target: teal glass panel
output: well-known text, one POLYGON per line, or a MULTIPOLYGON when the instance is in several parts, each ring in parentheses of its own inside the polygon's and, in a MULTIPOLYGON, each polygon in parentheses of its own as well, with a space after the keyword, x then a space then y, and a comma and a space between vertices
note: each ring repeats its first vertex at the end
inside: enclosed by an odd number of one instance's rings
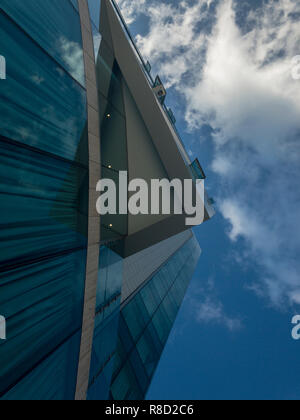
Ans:
POLYGON ((117 344, 119 321, 122 283, 123 277, 123 259, 109 248, 102 246, 100 249, 99 269, 97 291, 96 314, 90 370, 90 375, 88 397, 89 400, 104 400, 108 398, 109 394, 109 388, 113 371, 113 364, 112 360, 115 356, 117 344))
POLYGON ((77 11, 79 11, 78 2, 78 0, 70 0, 72 4, 77 11))
POLYGON ((104 307, 107 302, 111 302, 111 299, 117 296, 120 298, 121 296, 121 292, 123 276, 123 259, 117 254, 107 247, 103 246, 100 249, 99 269, 97 291, 96 313, 102 308, 104 307))
POLYGON ((1 0, 1 8, 31 37, 75 79, 84 86, 85 82, 81 29, 79 16, 69 0, 27 0, 23 1, 17 0, 1 0))
POLYGON ((153 283, 154 282, 148 282, 143 288, 140 292, 142 298, 150 316, 152 317, 155 312, 156 309, 160 302, 159 294, 158 293, 153 283))
POLYGON ((122 310, 122 314, 134 341, 136 341, 141 334, 143 330, 145 324, 145 320, 142 313, 138 311, 138 305, 135 301, 141 297, 137 294, 136 299, 131 300, 122 310))
POLYGON ((111 398, 115 400, 126 399, 144 399, 166 343, 195 268, 200 256, 200 248, 194 236, 190 241, 183 246, 160 270, 126 305, 122 307, 119 328, 119 337, 112 384, 111 389, 111 398))
POLYGON ((119 331, 122 331, 122 334, 119 334, 119 342, 122 343, 122 348, 123 348, 122 352, 118 352, 118 357, 119 355, 121 359, 123 362, 126 358, 126 357, 134 347, 134 341, 131 332, 127 323, 126 322, 122 312, 121 311, 119 326, 119 331))
POLYGON ((63 344, 55 351, 35 368, 23 379, 7 393, 3 396, 2 400, 14 401, 18 400, 27 401, 47 401, 51 400, 58 401, 74 400, 75 395, 78 366, 79 352, 75 349, 79 349, 81 338, 81 330, 71 337, 67 342, 63 344))
POLYGON ((156 275, 152 282, 153 287, 155 288, 159 297, 160 301, 164 298, 168 290, 168 285, 166 279, 171 277, 167 275, 162 271, 156 275))
MULTIPOLYGON (((86 250, 82 250, 32 263, 0 272, 0 311, 5 317, 7 321, 7 340, 0 344, 0 396, 4 394, 14 385, 60 345, 65 339, 81 329, 85 272, 86 250)), ((79 348, 74 347, 72 351, 78 352, 79 348)))
MULTIPOLYGON (((7 79, 1 85, 0 96, 0 311, 7 319, 7 340, 0 344, 0 397, 10 399, 74 399, 80 342, 86 268, 88 196, 88 158, 86 94, 69 67, 55 42, 60 40, 62 29, 68 41, 76 43, 79 27, 78 14, 69 1, 51 0, 18 2, 13 1, 1 1, 0 20, 0 49, 7 62, 7 79), (53 9, 55 3, 62 16, 58 18, 53 9), (67 13, 71 23, 65 22, 67 13)), ((79 48, 76 66, 83 63, 82 52, 79 48)), ((70 49, 70 59, 75 57, 70 49)))
POLYGON ((176 318, 176 314, 177 314, 179 308, 175 301, 174 300, 171 294, 169 293, 165 298, 162 304, 165 311, 169 318, 170 319, 172 320, 176 318))
MULTIPOLYGON (((96 66, 97 82, 98 86, 99 94, 109 101, 112 106, 122 115, 125 115, 123 100, 122 87, 122 79, 121 72, 115 60, 115 58, 111 50, 105 41, 106 40, 102 40, 100 48, 97 62, 96 66)), ((100 118, 102 122, 104 108, 101 105, 101 100, 100 102, 100 118)))
MULTIPOLYGON (((6 57, 7 67, 7 79, 1 84, 0 97, 0 135, 56 155, 60 157, 87 165, 88 157, 87 137, 85 129, 86 123, 86 92, 64 70, 29 37, 0 10, 0 50, 2 55, 6 57)), ((28 2, 17 2, 24 4, 28 2)))
POLYGON ((162 344, 164 345, 166 342, 172 326, 170 322, 162 308, 161 306, 156 312, 154 316, 152 321, 155 329, 162 344))
POLYGON ((130 364, 132 369, 134 372, 137 379, 138 387, 144 395, 148 387, 149 379, 146 371, 139 354, 136 349, 137 348, 134 348, 129 357, 130 364))
POLYGON ((87 206, 88 176, 87 169, 73 165, 69 163, 18 145, 0 137, 0 192, 1 196, 0 237, 0 261, 2 268, 40 258, 45 256, 87 246, 87 206))
POLYGON ((163 348, 161 344, 158 336, 154 328, 152 322, 147 328, 137 344, 136 347, 149 378, 151 378, 154 373, 156 366, 163 348))
POLYGON ((193 176, 196 180, 198 179, 202 180, 206 179, 206 176, 200 164, 198 159, 196 159, 190 166, 190 168, 192 172, 193 176))
POLYGON ((103 370, 101 374, 96 380, 94 384, 89 388, 88 393, 87 400, 90 401, 108 400, 109 398, 110 384, 113 371, 114 367, 115 359, 113 356, 112 358, 108 363, 103 370))
POLYGON ((124 400, 143 400, 143 394, 138 383, 135 375, 132 366, 129 361, 124 365, 124 366, 117 377, 113 383, 111 387, 111 394, 113 399, 124 400), (119 396, 116 399, 115 396, 119 396))
MULTIPOLYGON (((96 391, 96 383, 99 383, 99 377, 105 375, 104 371, 107 365, 115 355, 117 343, 117 337, 119 322, 119 309, 115 314, 104 322, 96 323, 94 334, 93 343, 92 356, 90 368, 90 375, 89 388, 94 388, 93 393, 94 395, 96 391)), ((109 392, 109 387, 108 387, 105 395, 101 394, 99 389, 97 399, 102 400, 106 399, 109 392)))
MULTIPOLYGON (((124 107, 122 91, 122 78, 120 70, 105 42, 102 41, 97 66, 99 98, 100 127, 101 131, 101 151, 102 173, 102 178, 112 179, 117 187, 117 192, 119 187, 119 171, 128 171, 127 140, 126 122, 124 114, 124 107)), ((119 214, 113 215, 109 215, 104 215, 101 220, 101 237, 103 241, 113 240, 127 235, 128 231, 128 216, 119 214)), ((117 201, 117 210, 119 207, 119 201, 117 201)))

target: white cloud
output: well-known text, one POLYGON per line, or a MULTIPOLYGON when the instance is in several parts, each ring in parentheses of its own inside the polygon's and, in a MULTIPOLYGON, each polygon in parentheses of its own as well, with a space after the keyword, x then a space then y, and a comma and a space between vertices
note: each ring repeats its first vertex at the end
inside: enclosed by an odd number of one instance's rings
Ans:
POLYGON ((228 181, 230 186, 220 192, 220 210, 231 226, 228 234, 232 241, 242 238, 246 240, 245 258, 252 258, 260 269, 261 274, 259 291, 263 290, 275 305, 299 304, 300 266, 297 257, 300 251, 300 228, 298 220, 300 207, 300 197, 298 183, 300 176, 300 118, 300 86, 291 76, 291 59, 300 47, 299 23, 290 18, 292 12, 300 12, 300 4, 293 1, 270 2, 250 18, 255 21, 254 29, 243 36, 236 23, 232 2, 228 0, 223 2, 219 10, 217 24, 209 40, 205 66, 201 78, 189 93, 191 100, 186 115, 191 126, 196 127, 200 121, 209 122, 215 130, 214 138, 216 149, 212 169, 228 181))
POLYGON ((216 156, 212 164, 212 169, 218 174, 224 176, 229 175, 234 170, 234 166, 227 158, 227 157, 221 155, 217 155, 219 156, 216 156))
POLYGON ((198 34, 195 38, 195 32, 199 23, 207 18, 208 14, 208 8, 213 0, 197 0, 193 3, 189 0, 180 1, 173 4, 166 3, 153 0, 128 2, 128 0, 119 0, 118 2, 125 17, 125 19, 130 25, 141 13, 149 18, 149 33, 145 36, 137 35, 136 40, 138 46, 145 58, 149 60, 153 65, 154 71, 158 72, 165 82, 166 87, 177 86, 183 75, 200 60, 199 51, 204 47, 205 41, 205 34, 198 34))
POLYGON ((281 27, 292 26, 291 31, 278 29, 278 34, 274 33, 275 28, 272 23, 279 24, 278 19, 273 18, 271 5, 268 6, 253 31, 243 36, 237 26, 231 0, 225 0, 219 9, 217 23, 209 40, 204 69, 199 80, 185 92, 188 99, 187 119, 191 127, 196 128, 204 122, 208 122, 216 130, 215 141, 220 146, 237 139, 251 147, 260 154, 267 154, 269 159, 276 160, 281 159, 283 151, 289 159, 294 153, 294 146, 290 141, 299 129, 300 95, 300 84, 296 84, 291 75, 291 58, 296 52, 295 33, 299 33, 298 25, 291 23, 287 15, 294 9, 299 9, 296 4, 288 0, 290 7, 288 11, 285 2, 281 1, 276 8, 277 12, 281 5, 286 14, 281 27), (279 58, 267 63, 267 58, 271 56, 275 57, 283 49, 288 55, 285 59, 279 58), (291 33, 292 40, 283 40, 282 33, 287 34, 291 33))
POLYGON ((210 299, 208 296, 203 303, 199 302, 196 308, 196 318, 199 323, 214 324, 218 324, 223 326, 231 331, 236 331, 242 329, 242 322, 238 319, 231 318, 226 315, 224 311, 223 305, 219 301, 210 299))
POLYGON ((146 3, 146 0, 117 0, 117 2, 122 12, 122 14, 127 24, 129 25, 133 23, 137 16, 140 12, 144 11, 144 7, 146 3))
POLYGON ((211 325, 213 326, 218 325, 232 332, 238 331, 243 328, 243 321, 238 317, 233 317, 228 315, 226 310, 218 297, 215 282, 215 276, 213 275, 206 280, 202 280, 199 282, 194 281, 188 292, 186 299, 188 303, 186 306, 187 309, 188 319, 194 319, 197 323, 211 325))
POLYGON ((295 290, 294 293, 291 294, 290 297, 292 301, 296 304, 300 305, 300 288, 299 290, 295 290))
POLYGON ((150 33, 145 37, 138 36, 137 38, 139 46, 145 55, 155 60, 157 57, 161 57, 165 53, 173 53, 183 47, 189 47, 194 38, 194 32, 195 26, 198 22, 203 1, 197 1, 195 5, 191 7, 189 3, 185 1, 182 2, 174 5, 163 3, 159 4, 155 3, 147 8, 147 13, 150 19, 150 33))
POLYGON ((220 209, 225 218, 227 218, 230 222, 231 228, 228 233, 229 236, 232 241, 236 241, 240 237, 246 238, 251 244, 255 243, 257 252, 266 252, 271 253, 277 251, 279 245, 277 239, 276 234, 270 230, 265 222, 257 217, 253 217, 248 205, 243 206, 239 200, 226 199, 220 204, 220 209))
POLYGON ((83 59, 83 51, 81 47, 78 43, 70 41, 64 37, 60 37, 58 41, 58 47, 65 63, 68 69, 74 78, 83 84, 85 84, 85 79, 83 59))
MULTIPOLYGON (((229 224, 228 235, 235 244, 241 238, 240 261, 254 261, 261 275, 249 287, 260 295, 267 296, 272 303, 284 307, 300 304, 300 224, 298 219, 300 211, 300 82, 292 79, 292 58, 300 54, 300 28, 299 24, 300 2, 296 0, 269 0, 248 14, 248 32, 242 31, 238 24, 235 11, 238 4, 232 0, 206 1, 182 1, 179 5, 147 0, 147 8, 138 7, 137 12, 146 14, 150 21, 150 32, 144 37, 138 36, 137 40, 140 48, 161 75, 167 86, 175 88, 182 96, 182 103, 186 105, 186 120, 190 130, 196 131, 205 123, 214 129, 213 139, 215 151, 211 167, 218 176, 220 211, 229 224)), ((198 316, 219 319, 221 310, 219 303, 213 306, 210 301, 203 303, 198 316)), ((201 145, 193 144, 192 151, 201 150, 201 145)))

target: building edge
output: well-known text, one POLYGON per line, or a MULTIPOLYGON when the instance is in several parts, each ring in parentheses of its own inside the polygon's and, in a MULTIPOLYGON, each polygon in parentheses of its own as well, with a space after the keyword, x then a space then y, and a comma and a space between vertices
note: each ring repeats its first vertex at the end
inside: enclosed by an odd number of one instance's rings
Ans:
POLYGON ((96 298, 99 264, 100 242, 100 216, 96 213, 95 202, 95 191, 96 185, 101 177, 100 132, 98 92, 96 78, 95 60, 93 39, 89 8, 86 0, 78 0, 79 12, 81 26, 85 71, 85 77, 87 96, 87 100, 88 120, 87 125, 89 157, 89 199, 88 222, 88 242, 86 272, 84 301, 83 308, 82 331, 75 398, 75 400, 86 400, 89 381, 90 365, 93 341, 95 318, 96 298))

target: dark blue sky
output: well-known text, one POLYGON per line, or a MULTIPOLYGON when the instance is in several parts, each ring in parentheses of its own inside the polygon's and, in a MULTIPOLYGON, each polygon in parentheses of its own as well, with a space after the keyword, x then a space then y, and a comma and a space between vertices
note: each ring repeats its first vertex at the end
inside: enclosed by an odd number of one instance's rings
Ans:
POLYGON ((230 259, 231 252, 238 251, 241 244, 237 243, 234 248, 224 233, 226 225, 219 213, 211 222, 195 230, 203 251, 202 256, 190 288, 162 358, 148 396, 148 399, 300 399, 300 383, 299 342, 291 340, 291 312, 282 313, 267 306, 269 304, 244 287, 258 276, 254 266, 243 269, 230 259), (198 323, 190 306, 190 299, 197 295, 198 288, 205 284, 212 275, 215 280, 215 293, 218 300, 222 302, 226 316, 240 317, 243 325, 240 329, 232 331, 226 329, 222 323, 198 323))
POLYGON ((198 157, 207 174, 207 189, 217 202, 217 214, 214 219, 194 230, 203 251, 198 267, 166 348, 148 395, 150 399, 300 399, 300 341, 293 341, 291 335, 293 315, 300 313, 300 279, 299 275, 300 229, 298 218, 300 207, 299 181, 300 177, 300 128, 299 117, 300 82, 292 80, 289 67, 292 57, 300 53, 299 4, 291 0, 262 1, 258 0, 188 0, 184 2, 164 0, 118 0, 123 12, 145 58, 151 61, 154 73, 159 72, 168 88, 168 102, 177 118, 179 131, 192 158, 198 157))

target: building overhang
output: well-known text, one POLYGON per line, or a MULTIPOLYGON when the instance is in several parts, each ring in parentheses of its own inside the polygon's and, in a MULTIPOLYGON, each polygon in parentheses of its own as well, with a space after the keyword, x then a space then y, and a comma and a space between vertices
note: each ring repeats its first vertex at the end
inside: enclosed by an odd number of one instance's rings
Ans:
MULTIPOLYGON (((191 162, 182 143, 178 136, 174 127, 153 89, 137 53, 127 35, 115 4, 110 0, 103 0, 101 14, 105 19, 105 35, 111 43, 114 55, 126 84, 134 100, 152 140, 155 148, 169 180, 178 179, 182 181, 195 178, 190 168, 191 162)), ((122 241, 118 243, 117 250, 122 256, 127 257, 190 228, 186 223, 187 215, 172 215, 163 219, 159 218, 152 218, 149 225, 140 230, 134 229, 122 241)), ((208 200, 205 199, 203 205, 205 209, 204 221, 208 220, 214 213, 208 207, 208 200)), ((196 184, 194 184, 194 196, 196 192, 196 184)), ((129 165, 131 158, 130 153, 128 157, 129 165)))

